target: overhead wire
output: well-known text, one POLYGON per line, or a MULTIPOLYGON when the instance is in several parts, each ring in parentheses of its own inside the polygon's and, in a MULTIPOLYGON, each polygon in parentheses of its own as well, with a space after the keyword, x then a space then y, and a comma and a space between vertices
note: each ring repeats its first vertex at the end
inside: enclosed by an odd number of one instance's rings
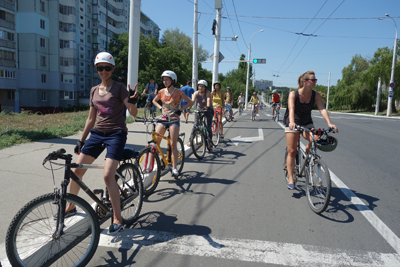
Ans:
POLYGON ((246 41, 245 41, 243 33, 241 29, 237 14, 236 10, 236 6, 235 5, 234 0, 232 0, 233 8, 234 6, 234 11, 236 15, 236 21, 237 19, 239 29, 244 43, 247 49, 248 49, 248 47, 246 41))

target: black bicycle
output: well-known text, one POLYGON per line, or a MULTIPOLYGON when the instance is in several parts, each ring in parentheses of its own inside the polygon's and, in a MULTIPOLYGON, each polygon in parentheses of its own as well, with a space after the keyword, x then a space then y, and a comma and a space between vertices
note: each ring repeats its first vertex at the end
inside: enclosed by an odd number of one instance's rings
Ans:
MULTIPOLYGON (((326 164, 317 153, 317 148, 322 151, 326 152, 330 152, 336 149, 338 142, 336 138, 328 135, 331 132, 335 132, 333 128, 313 130, 308 129, 300 126, 296 126, 296 129, 301 132, 306 131, 312 136, 312 146, 307 155, 300 145, 300 135, 298 142, 295 160, 295 166, 293 175, 295 186, 299 177, 305 177, 307 200, 312 211, 319 214, 325 211, 329 204, 331 195, 331 182, 329 170, 326 164), (319 136, 318 140, 314 140, 316 136, 319 136), (305 159, 301 164, 301 158, 305 159)), ((286 163, 288 153, 286 148, 283 167, 286 183, 288 183, 289 179, 286 163)))
MULTIPOLYGON (((102 169, 105 165, 80 164, 72 163, 72 155, 66 154, 63 148, 48 154, 43 162, 44 166, 48 161, 53 174, 54 192, 37 197, 25 205, 14 217, 8 229, 6 236, 6 250, 7 256, 12 266, 86 266, 93 256, 98 246, 100 234, 100 224, 112 216, 113 212, 109 197, 108 190, 99 189, 92 191, 72 172, 71 168, 93 168, 102 169), (82 198, 66 192, 70 179, 77 183, 89 196, 96 203, 94 208, 82 198), (60 165, 65 168, 64 177, 60 188, 55 188, 53 164, 60 165), (76 207, 76 213, 72 216, 65 211, 68 202, 76 207), (57 159, 65 160, 64 164, 56 163, 57 159)), ((121 202, 121 213, 124 224, 131 224, 136 220, 142 207, 143 193, 143 187, 137 167, 133 164, 122 161, 115 175, 119 187, 121 202)))
MULTIPOLYGON (((144 118, 147 119, 153 119, 157 116, 155 111, 154 110, 154 105, 151 100, 150 101, 148 97, 146 100, 146 103, 144 109, 144 118)), ((144 93, 143 95, 149 96, 149 94, 144 93)))
POLYGON ((207 148, 210 152, 214 146, 209 136, 205 120, 206 113, 209 111, 205 110, 197 110, 193 112, 199 113, 198 114, 197 120, 195 123, 195 130, 192 132, 190 140, 193 153, 198 159, 203 159, 205 155, 206 149, 207 148))

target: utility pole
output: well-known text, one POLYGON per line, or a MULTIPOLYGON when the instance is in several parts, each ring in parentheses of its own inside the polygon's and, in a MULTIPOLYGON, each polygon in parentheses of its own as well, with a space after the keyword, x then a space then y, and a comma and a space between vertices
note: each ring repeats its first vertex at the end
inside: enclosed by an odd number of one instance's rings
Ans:
POLYGON ((326 110, 328 110, 329 96, 330 84, 331 72, 329 72, 328 83, 327 97, 326 106, 326 110))
POLYGON ((380 103, 380 99, 381 87, 381 78, 380 76, 378 82, 377 95, 376 106, 375 111, 375 115, 378 115, 380 103))
MULTIPOLYGON (((135 85, 138 81, 138 74, 139 52, 140 30, 140 15, 141 13, 140 8, 141 4, 141 0, 130 0, 130 7, 129 30, 129 39, 128 60, 127 83, 133 89, 135 85)), ((127 116, 131 116, 127 110, 127 116)))
POLYGON ((197 49, 198 51, 198 0, 194 0, 194 17, 193 36, 193 48, 192 77, 192 87, 196 90, 197 90, 198 72, 197 49))
MULTIPOLYGON (((219 55, 219 51, 221 28, 221 18, 222 0, 215 0, 215 9, 217 9, 216 22, 215 41, 214 50, 213 69, 212 84, 218 80, 218 73, 219 55)), ((212 86, 212 90, 214 90, 213 84, 212 86)))

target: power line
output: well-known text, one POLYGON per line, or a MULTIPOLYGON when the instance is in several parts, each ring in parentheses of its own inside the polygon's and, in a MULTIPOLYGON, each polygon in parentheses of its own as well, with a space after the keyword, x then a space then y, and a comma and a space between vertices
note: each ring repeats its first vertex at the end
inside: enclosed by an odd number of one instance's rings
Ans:
MULTIPOLYGON (((232 33, 233 34, 235 34, 234 31, 232 24, 230 20, 228 20, 231 27, 232 33)), ((236 40, 236 44, 238 49, 239 55, 240 53, 240 49, 238 44, 236 40)), ((227 12, 228 12, 227 7, 225 0, 224 1, 225 7, 227 12)))
POLYGON ((236 15, 236 19, 238 23, 239 28, 243 41, 245 44, 245 45, 247 48, 248 49, 247 43, 245 41, 244 36, 241 29, 238 18, 237 19, 238 15, 237 17, 236 7, 234 1, 235 0, 232 0, 233 8, 234 6, 234 11, 236 15))

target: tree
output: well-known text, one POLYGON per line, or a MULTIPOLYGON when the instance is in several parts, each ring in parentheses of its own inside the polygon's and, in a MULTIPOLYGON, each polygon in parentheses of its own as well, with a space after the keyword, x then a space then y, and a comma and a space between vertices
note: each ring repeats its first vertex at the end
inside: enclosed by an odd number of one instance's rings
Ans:
MULTIPOLYGON (((193 48, 192 39, 188 36, 186 35, 177 28, 173 30, 169 29, 165 30, 161 39, 161 43, 170 45, 171 46, 177 49, 185 52, 190 59, 192 59, 193 52, 193 48)), ((203 49, 201 44, 199 44, 197 50, 197 58, 198 62, 204 61, 208 58, 209 54, 208 51, 207 51, 203 49)))

